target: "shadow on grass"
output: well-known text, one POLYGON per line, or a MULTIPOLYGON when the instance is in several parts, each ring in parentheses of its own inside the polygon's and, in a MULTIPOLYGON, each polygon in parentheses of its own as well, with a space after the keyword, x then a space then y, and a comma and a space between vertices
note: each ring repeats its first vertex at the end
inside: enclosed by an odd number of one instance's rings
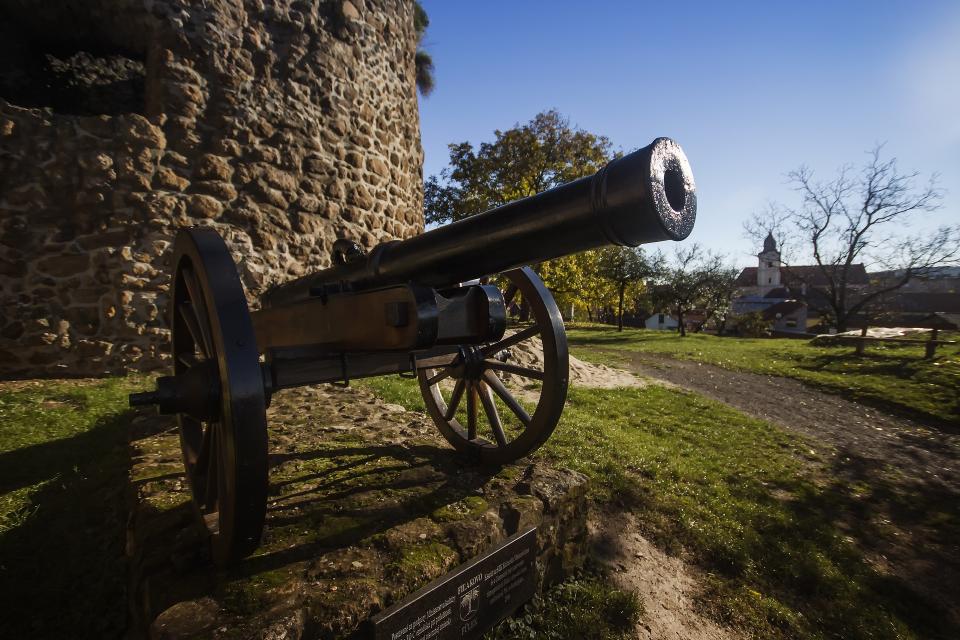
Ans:
MULTIPOLYGON (((156 535, 144 543, 161 556, 182 555, 193 559, 185 568, 190 578, 172 580, 169 593, 153 593, 155 610, 160 612, 177 601, 198 598, 215 592, 233 613, 250 613, 261 605, 251 605, 247 596, 237 599, 236 593, 245 592, 244 581, 251 578, 267 580, 330 552, 382 534, 399 525, 430 516, 439 509, 475 494, 498 472, 494 469, 464 468, 463 460, 451 449, 427 445, 406 445, 328 441, 309 451, 271 455, 270 464, 272 471, 265 533, 258 552, 223 571, 212 566, 204 550, 178 551, 194 526, 188 505, 155 514, 149 528, 156 535), (282 464, 305 463, 291 474, 277 471, 282 464)), ((205 541, 196 540, 188 545, 205 547, 205 541)))
POLYGON ((960 614, 955 597, 960 591, 960 517, 957 510, 960 498, 956 490, 940 482, 904 482, 881 463, 845 451, 831 468, 824 486, 806 482, 731 487, 734 499, 754 503, 752 515, 724 534, 704 535, 681 525, 682 514, 671 514, 657 496, 641 490, 632 493, 629 506, 648 522, 659 545, 675 554, 689 548, 706 573, 699 602, 716 619, 737 628, 747 628, 764 638, 842 638, 850 640, 917 638, 951 639, 960 637, 960 614))
POLYGON ((304 474, 294 479, 270 484, 272 505, 268 510, 268 527, 279 528, 288 526, 309 530, 312 534, 292 547, 249 558, 238 569, 243 574, 256 574, 315 557, 326 549, 340 547, 384 532, 402 523, 428 516, 439 508, 472 495, 496 474, 496 469, 464 468, 462 457, 450 449, 426 445, 412 446, 364 444, 359 446, 337 447, 284 456, 285 460, 326 460, 330 465, 329 470, 304 474), (310 482, 310 487, 292 493, 278 494, 279 488, 310 482), (349 472, 362 466, 362 471, 349 472))
POLYGON ((126 627, 126 578, 124 552, 125 497, 126 475, 130 464, 125 431, 131 414, 125 412, 102 419, 91 429, 70 437, 30 446, 0 454, 0 495, 39 485, 29 498, 29 510, 18 524, 0 535, 0 616, 3 636, 13 638, 121 638, 126 627))
MULTIPOLYGON (((949 409, 938 415, 919 406, 905 404, 873 392, 861 392, 845 387, 839 391, 844 394, 851 393, 857 401, 905 418, 916 420, 952 433, 960 432, 960 396, 957 392, 957 379, 946 373, 937 375, 930 365, 942 360, 923 360, 914 355, 904 356, 889 354, 869 354, 859 355, 849 354, 823 354, 807 356, 795 364, 798 369, 844 375, 866 376, 879 380, 885 379, 889 385, 896 385, 898 380, 905 381, 923 380, 927 383, 926 392, 931 400, 949 409), (956 418, 946 420, 942 414, 950 415, 952 413, 956 418)), ((804 382, 825 390, 836 393, 838 389, 829 383, 819 384, 805 378, 804 382)))

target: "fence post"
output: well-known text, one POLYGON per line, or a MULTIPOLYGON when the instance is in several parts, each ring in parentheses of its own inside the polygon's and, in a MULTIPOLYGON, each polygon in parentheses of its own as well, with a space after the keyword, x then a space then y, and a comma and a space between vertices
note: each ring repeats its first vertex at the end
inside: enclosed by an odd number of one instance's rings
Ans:
POLYGON ((925 359, 932 359, 935 354, 936 348, 938 345, 937 339, 938 337, 938 328, 933 328, 931 332, 930 340, 926 343, 925 348, 925 359))

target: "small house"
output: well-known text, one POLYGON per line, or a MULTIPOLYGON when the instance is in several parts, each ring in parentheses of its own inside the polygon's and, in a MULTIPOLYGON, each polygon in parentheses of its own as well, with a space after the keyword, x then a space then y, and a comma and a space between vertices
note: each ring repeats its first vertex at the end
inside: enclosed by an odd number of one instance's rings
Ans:
POLYGON ((675 330, 680 326, 676 318, 668 314, 662 313, 655 313, 648 317, 645 322, 644 325, 646 329, 659 330, 675 330))

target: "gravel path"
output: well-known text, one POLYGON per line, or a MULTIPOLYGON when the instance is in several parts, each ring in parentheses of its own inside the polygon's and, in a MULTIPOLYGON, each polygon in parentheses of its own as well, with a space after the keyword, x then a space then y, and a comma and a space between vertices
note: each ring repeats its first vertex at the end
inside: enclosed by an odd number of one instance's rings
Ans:
POLYGON ((927 481, 960 492, 960 468, 956 462, 960 450, 960 433, 946 433, 935 427, 887 414, 877 409, 805 385, 798 381, 781 377, 728 370, 716 366, 644 353, 631 355, 630 369, 639 375, 665 381, 715 399, 749 414, 773 423, 834 448, 833 455, 847 455, 892 465, 919 475, 927 481))

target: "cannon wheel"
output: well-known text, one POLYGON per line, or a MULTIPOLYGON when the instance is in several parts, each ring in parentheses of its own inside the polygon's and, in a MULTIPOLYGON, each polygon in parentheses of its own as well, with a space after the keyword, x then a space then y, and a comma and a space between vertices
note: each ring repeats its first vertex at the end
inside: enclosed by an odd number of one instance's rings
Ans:
POLYGON ((519 291, 532 313, 533 324, 519 329, 496 342, 478 346, 461 346, 459 355, 447 366, 418 369, 418 379, 427 410, 442 434, 455 448, 483 464, 497 465, 512 462, 534 451, 548 439, 559 421, 567 394, 569 370, 568 351, 562 317, 550 292, 532 269, 525 267, 503 274, 509 283, 504 292, 504 299, 508 309, 519 291), (543 346, 543 369, 538 369, 511 363, 511 349, 519 347, 538 336, 543 346), (501 377, 505 373, 533 383, 540 382, 539 396, 532 412, 528 408, 533 402, 526 393, 517 393, 507 388, 501 377), (466 427, 458 418, 458 411, 465 396, 466 427))
POLYGON ((171 301, 172 356, 177 377, 196 365, 210 368, 212 419, 204 421, 183 413, 178 415, 181 447, 186 474, 200 521, 210 537, 213 560, 218 566, 232 563, 253 552, 259 544, 265 517, 268 481, 266 414, 266 400, 257 346, 246 298, 232 258, 222 238, 214 230, 194 228, 179 231, 174 246, 174 274, 171 301))

